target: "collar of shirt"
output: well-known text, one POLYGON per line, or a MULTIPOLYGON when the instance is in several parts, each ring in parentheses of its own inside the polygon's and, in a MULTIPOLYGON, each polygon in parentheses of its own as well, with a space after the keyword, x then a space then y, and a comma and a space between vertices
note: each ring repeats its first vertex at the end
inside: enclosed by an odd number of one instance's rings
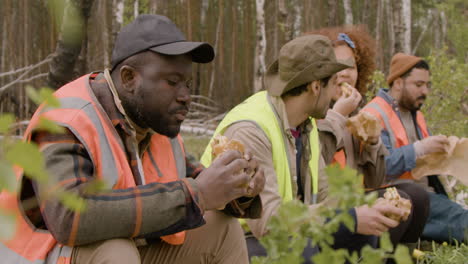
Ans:
MULTIPOLYGON (((289 121, 287 117, 286 107, 285 106, 284 102, 281 97, 274 96, 268 95, 268 99, 272 106, 276 115, 280 121, 280 125, 281 125, 284 132, 287 136, 289 140, 293 140, 295 137, 289 125, 289 121)), ((308 119, 305 121, 296 128, 293 130, 295 130, 299 131, 300 135, 307 135, 311 130, 312 129, 311 122, 310 123, 308 119)))

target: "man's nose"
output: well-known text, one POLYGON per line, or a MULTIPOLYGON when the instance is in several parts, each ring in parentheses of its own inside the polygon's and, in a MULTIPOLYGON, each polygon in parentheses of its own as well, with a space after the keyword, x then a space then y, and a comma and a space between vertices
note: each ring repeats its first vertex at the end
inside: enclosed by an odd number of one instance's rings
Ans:
POLYGON ((422 92, 423 95, 427 96, 430 91, 429 87, 427 86, 429 85, 424 85, 421 92, 422 92))
POLYGON ((180 88, 177 95, 177 99, 179 102, 183 102, 187 104, 189 104, 191 101, 191 96, 190 89, 187 87, 180 87, 180 88))

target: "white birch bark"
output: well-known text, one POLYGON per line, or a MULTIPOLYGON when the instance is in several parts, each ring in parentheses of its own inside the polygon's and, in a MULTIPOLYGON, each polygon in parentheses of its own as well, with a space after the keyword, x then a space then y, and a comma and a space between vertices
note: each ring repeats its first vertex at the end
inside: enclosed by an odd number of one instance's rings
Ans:
POLYGON ((411 0, 402 0, 402 6, 401 10, 402 14, 401 16, 403 21, 403 42, 402 44, 403 48, 403 52, 407 54, 410 54, 411 50, 411 20, 412 22, 411 15, 411 0))
POLYGON ((254 92, 260 91, 263 87, 262 81, 262 77, 266 70, 265 60, 266 42, 265 19, 264 12, 264 8, 265 0, 256 0, 256 24, 257 32, 256 53, 255 51, 256 57, 254 67, 255 71, 254 84, 254 92))
POLYGON ((124 1, 122 0, 113 0, 114 14, 114 18, 116 23, 116 27, 118 27, 117 32, 119 31, 123 23, 124 9, 124 1))
MULTIPOLYGON (((345 13, 345 24, 348 25, 352 25, 353 23, 353 19, 352 4, 352 0, 343 0, 343 5, 345 13)), ((363 10, 363 12, 368 12, 365 10, 363 10)))
POLYGON ((294 6, 294 10, 295 16, 293 32, 292 39, 296 38, 297 37, 301 34, 302 30, 302 24, 303 18, 301 12, 301 6, 299 2, 295 2, 297 3, 294 6))
POLYGON ((135 0, 134 3, 134 18, 136 18, 139 14, 139 0, 135 0))

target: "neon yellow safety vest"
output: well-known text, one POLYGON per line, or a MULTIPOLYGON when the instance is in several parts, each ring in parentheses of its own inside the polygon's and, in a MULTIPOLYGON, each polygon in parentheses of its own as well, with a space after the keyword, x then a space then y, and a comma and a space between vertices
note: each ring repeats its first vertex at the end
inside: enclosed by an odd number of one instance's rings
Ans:
MULTIPOLYGON (((223 134, 226 128, 233 123, 243 121, 252 121, 262 129, 272 144, 272 156, 275 171, 277 175, 278 189, 279 193, 282 198, 283 202, 289 201, 293 199, 292 187, 290 169, 290 161, 287 154, 286 145, 286 140, 282 128, 271 104, 268 99, 266 91, 262 91, 253 95, 231 110, 224 118, 215 131, 214 135, 223 134)), ((309 167, 312 180, 312 203, 316 203, 318 191, 319 146, 318 133, 315 119, 310 118, 313 128, 310 134, 310 140, 311 158, 309 161, 309 167)), ((202 164, 207 168, 211 163, 211 145, 212 137, 201 159, 202 164)))

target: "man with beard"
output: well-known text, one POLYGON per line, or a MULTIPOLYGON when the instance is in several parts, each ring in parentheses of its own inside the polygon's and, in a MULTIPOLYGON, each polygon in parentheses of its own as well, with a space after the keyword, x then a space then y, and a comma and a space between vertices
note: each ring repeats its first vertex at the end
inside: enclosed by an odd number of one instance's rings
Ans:
POLYGON ((411 170, 415 167, 417 159, 430 153, 445 152, 448 145, 448 138, 442 135, 432 136, 428 129, 423 115, 420 110, 431 88, 429 64, 421 58, 401 53, 397 53, 392 59, 388 78, 389 90, 381 89, 376 97, 363 109, 380 119, 384 128, 381 135, 382 140, 390 154, 385 158, 387 179, 390 183, 394 183, 411 180, 415 181, 423 186, 429 194, 430 200, 430 213, 422 234, 423 238, 439 241, 451 241, 455 239, 461 242, 464 238, 468 225, 468 211, 464 209, 458 204, 448 199, 447 194, 437 176, 429 176, 418 180, 412 179, 411 170))
MULTIPOLYGON (((327 37, 318 35, 304 35, 288 42, 280 49, 278 57, 269 67, 263 78, 266 91, 261 91, 251 96, 230 111, 217 127, 215 135, 223 135, 241 142, 246 146, 250 146, 253 152, 258 159, 259 167, 264 170, 266 182, 264 190, 260 194, 263 207, 263 212, 260 218, 246 220, 250 230, 246 234, 247 245, 250 256, 264 256, 268 253, 258 240, 269 232, 268 222, 277 213, 281 203, 297 199, 307 205, 313 215, 318 216, 320 207, 334 207, 334 198, 328 195, 328 181, 325 169, 325 161, 321 155, 317 127, 313 118, 325 118, 331 99, 336 93, 336 73, 354 66, 351 60, 337 60, 331 41, 327 37)), ((349 230, 343 224, 334 235, 334 241, 331 247, 347 249, 351 252, 359 251, 366 245, 377 246, 377 236, 400 224, 387 216, 390 214, 402 215, 403 211, 380 198, 373 206, 363 205, 348 210, 355 223, 355 230, 349 230)), ((302 253, 306 263, 311 263, 311 257, 317 253, 317 248, 309 244, 302 253)), ((204 165, 208 165, 212 162, 210 145, 208 145, 201 159, 204 165)))
POLYGON ((18 174, 21 190, 16 193, 3 192, 0 196, 0 206, 8 206, 17 214, 19 227, 11 239, 0 244, 1 263, 248 263, 246 246, 242 230, 236 219, 217 210, 224 207, 227 214, 245 217, 260 217, 261 206, 258 194, 263 188, 265 178, 248 151, 244 156, 233 150, 224 153, 209 168, 195 167, 186 162, 182 141, 178 135, 191 101, 190 93, 192 62, 207 63, 213 60, 214 52, 211 45, 201 42, 189 42, 173 22, 164 16, 154 15, 142 15, 120 30, 112 52, 112 69, 88 74, 62 87, 54 94, 62 105, 57 109, 39 108, 33 117, 26 132, 26 138, 37 143, 44 155, 46 168, 51 173, 52 183, 31 181, 18 174), (50 191, 58 188, 77 195, 85 208, 81 210, 72 210, 59 201, 58 197, 49 195, 50 191), (44 131, 37 126, 39 118, 48 118, 63 127, 64 133, 52 134, 44 131), (38 202, 24 210, 20 198, 38 202), (96 179, 102 180, 103 188, 92 191, 96 179), (236 198, 242 199, 242 204, 237 203, 236 198))

